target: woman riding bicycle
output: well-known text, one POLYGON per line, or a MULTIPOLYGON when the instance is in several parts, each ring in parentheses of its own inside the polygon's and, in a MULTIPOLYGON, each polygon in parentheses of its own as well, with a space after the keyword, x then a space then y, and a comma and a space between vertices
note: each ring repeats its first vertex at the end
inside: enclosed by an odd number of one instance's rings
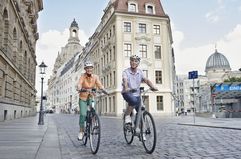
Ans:
POLYGON ((94 95, 88 91, 84 92, 83 90, 89 90, 95 88, 101 89, 103 93, 108 94, 101 83, 98 76, 94 74, 93 73, 93 65, 90 61, 86 61, 84 65, 85 72, 80 78, 78 84, 78 90, 82 90, 83 91, 79 92, 79 105, 80 111, 79 124, 80 130, 78 136, 78 140, 82 140, 83 136, 84 128, 84 124, 86 119, 87 107, 92 101, 91 97, 94 95))
POLYGON ((142 82, 144 82, 150 87, 152 91, 157 91, 158 89, 154 86, 150 80, 145 77, 144 76, 142 70, 138 68, 140 61, 140 57, 136 56, 138 55, 134 55, 130 57, 130 67, 124 70, 122 74, 122 82, 123 80, 122 87, 123 85, 122 95, 125 100, 128 104, 128 107, 125 113, 125 123, 131 123, 131 119, 130 115, 132 111, 135 108, 137 111, 140 104, 140 94, 139 89, 142 82), (135 92, 131 92, 132 89, 136 89, 136 91, 135 92))

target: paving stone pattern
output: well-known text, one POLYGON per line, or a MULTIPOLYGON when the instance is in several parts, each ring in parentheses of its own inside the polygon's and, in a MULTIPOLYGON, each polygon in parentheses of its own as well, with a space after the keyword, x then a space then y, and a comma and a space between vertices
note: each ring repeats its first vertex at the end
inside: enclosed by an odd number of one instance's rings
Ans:
MULTIPOLYGON (((155 117, 155 121, 157 130, 157 143, 155 151, 151 154, 146 153, 142 144, 136 137, 131 145, 126 144, 123 134, 121 117, 101 117, 101 125, 102 127, 101 132, 102 132, 100 149, 96 155, 91 154, 89 143, 87 146, 83 146, 81 142, 77 140, 78 129, 78 115, 54 115, 52 116, 57 126, 62 158, 65 159, 80 159, 84 158, 103 159, 145 159, 197 159, 241 159, 241 130, 224 129, 220 128, 204 127, 183 125, 177 124, 180 120, 186 120, 181 117, 172 119, 155 117)), ((189 123, 192 119, 187 118, 189 123)))

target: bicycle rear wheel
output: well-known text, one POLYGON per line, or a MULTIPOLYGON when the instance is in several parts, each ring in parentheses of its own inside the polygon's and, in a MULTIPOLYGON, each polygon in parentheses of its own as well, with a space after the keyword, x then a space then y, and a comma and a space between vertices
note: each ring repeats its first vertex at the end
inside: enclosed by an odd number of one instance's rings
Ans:
POLYGON ((100 120, 97 114, 94 114, 91 119, 90 132, 90 145, 92 153, 95 154, 98 152, 99 146, 100 144, 101 130, 100 120))
POLYGON ((143 120, 141 122, 141 140, 145 149, 148 154, 154 153, 152 152, 155 150, 156 142, 157 138, 156 140, 156 129, 153 117, 152 116, 149 112, 145 111, 143 114, 143 120))
POLYGON ((123 125, 124 137, 127 143, 127 144, 131 144, 133 141, 134 135, 134 131, 131 125, 130 124, 126 124, 125 121, 125 116, 127 115, 124 115, 123 120, 123 125))

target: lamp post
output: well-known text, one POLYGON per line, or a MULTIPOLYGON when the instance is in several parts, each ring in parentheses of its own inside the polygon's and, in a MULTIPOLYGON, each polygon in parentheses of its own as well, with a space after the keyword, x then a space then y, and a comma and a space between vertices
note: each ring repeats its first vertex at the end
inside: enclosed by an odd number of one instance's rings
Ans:
POLYGON ((40 105, 39 120, 38 125, 44 125, 44 119, 43 104, 43 83, 44 77, 43 77, 45 73, 45 69, 47 68, 47 65, 43 64, 45 63, 43 62, 39 65, 41 77, 41 101, 40 105))

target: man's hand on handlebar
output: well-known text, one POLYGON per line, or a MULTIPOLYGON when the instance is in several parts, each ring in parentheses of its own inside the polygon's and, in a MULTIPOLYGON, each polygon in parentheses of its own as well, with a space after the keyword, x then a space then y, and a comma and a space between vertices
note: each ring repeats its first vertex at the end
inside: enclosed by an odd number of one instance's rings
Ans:
POLYGON ((109 95, 109 94, 105 89, 101 89, 101 90, 104 94, 109 95))

